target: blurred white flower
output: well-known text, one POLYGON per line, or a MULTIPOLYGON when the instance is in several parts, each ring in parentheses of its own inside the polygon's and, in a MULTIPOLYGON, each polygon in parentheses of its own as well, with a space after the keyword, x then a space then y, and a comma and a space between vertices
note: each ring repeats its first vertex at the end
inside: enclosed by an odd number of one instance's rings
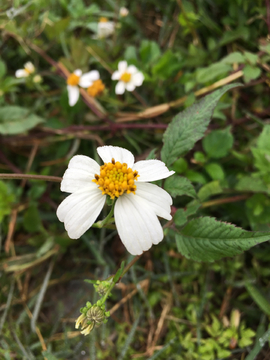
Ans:
POLYGON ((128 65, 126 61, 120 61, 118 64, 118 70, 113 73, 112 76, 112 80, 119 80, 119 81, 116 86, 115 90, 116 94, 122 94, 126 91, 125 90, 129 91, 133 91, 136 87, 141 86, 144 80, 144 75, 133 65, 128 65))
POLYGON ((67 88, 68 92, 69 104, 70 106, 74 106, 77 102, 79 98, 79 86, 86 88, 90 87, 93 83, 95 81, 99 79, 99 73, 97 70, 93 70, 87 73, 83 74, 82 74, 82 70, 78 69, 68 76, 67 81, 67 88))
POLYGON ((24 78, 29 76, 29 75, 34 73, 35 72, 35 68, 32 62, 28 62, 24 65, 24 69, 19 69, 15 72, 15 76, 18 78, 24 78))
POLYGON ((115 30, 115 23, 111 21, 108 21, 108 19, 104 17, 102 17, 98 23, 97 34, 97 38, 100 39, 106 38, 113 34, 115 30))
POLYGON ((39 75, 35 75, 33 78, 33 82, 36 83, 41 83, 42 81, 42 77, 39 75))
POLYGON ((138 255, 151 248, 152 244, 158 244, 163 238, 163 230, 157 216, 171 221, 171 213, 172 198, 166 191, 156 185, 147 182, 166 178, 173 175, 174 171, 169 171, 163 162, 158 160, 145 160, 134 163, 134 157, 131 152, 123 148, 111 146, 97 147, 97 151, 104 163, 101 167, 94 159, 81 155, 74 156, 70 161, 61 183, 61 191, 72 193, 58 206, 57 215, 60 221, 63 222, 70 238, 77 239, 83 235, 94 223, 101 211, 105 203, 107 194, 112 199, 116 199, 114 210, 115 223, 121 240, 128 251, 133 255, 138 255))
POLYGON ((127 8, 123 7, 121 7, 119 13, 119 14, 121 17, 125 17, 129 14, 129 10, 127 8))

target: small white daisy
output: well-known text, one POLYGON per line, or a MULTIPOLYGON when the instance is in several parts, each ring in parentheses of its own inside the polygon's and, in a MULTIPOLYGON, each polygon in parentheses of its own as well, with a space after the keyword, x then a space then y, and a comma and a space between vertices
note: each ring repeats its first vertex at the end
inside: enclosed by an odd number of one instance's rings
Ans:
POLYGON ((122 17, 126 17, 129 13, 129 10, 125 7, 121 7, 119 11, 119 15, 122 17))
POLYGON ((67 89, 68 93, 69 103, 70 106, 74 106, 77 102, 79 98, 80 91, 79 90, 79 86, 86 88, 90 87, 93 83, 95 81, 99 79, 100 77, 99 73, 97 70, 93 70, 89 72, 82 75, 82 71, 80 69, 76 69, 72 74, 71 73, 67 79, 67 89))
POLYGON ((105 203, 107 194, 112 199, 116 199, 114 210, 115 223, 120 237, 127 250, 133 255, 138 255, 151 248, 152 244, 158 244, 163 238, 163 230, 157 216, 171 221, 171 213, 172 198, 164 189, 147 182, 163 179, 173 175, 175 171, 169 171, 163 162, 158 160, 145 160, 134 163, 134 157, 131 152, 123 148, 111 146, 97 147, 97 151, 104 163, 101 167, 94 159, 81 155, 74 156, 70 161, 61 183, 61 191, 72 193, 58 206, 57 215, 60 221, 63 222, 70 238, 77 239, 83 235, 94 223, 101 211, 105 203))
POLYGON ((28 62, 24 65, 24 69, 19 69, 15 72, 15 76, 18 78, 25 78, 29 76, 29 75, 34 73, 35 72, 35 68, 32 62, 28 62))
POLYGON ((128 65, 126 61, 120 61, 118 64, 118 70, 113 73, 112 76, 112 80, 119 80, 119 81, 116 86, 115 90, 116 94, 122 94, 126 91, 124 90, 130 91, 134 91, 135 87, 141 86, 144 80, 144 75, 133 65, 128 65))
POLYGON ((106 38, 113 34, 115 30, 115 23, 111 21, 108 21, 108 19, 104 17, 101 17, 98 23, 97 34, 96 38, 101 39, 106 38))

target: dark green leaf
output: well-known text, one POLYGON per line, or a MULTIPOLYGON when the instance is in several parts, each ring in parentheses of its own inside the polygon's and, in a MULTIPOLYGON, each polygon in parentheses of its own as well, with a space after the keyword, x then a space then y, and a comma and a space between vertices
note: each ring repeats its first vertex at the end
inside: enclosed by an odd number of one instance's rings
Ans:
POLYGON ((179 196, 182 195, 186 195, 195 198, 196 196, 196 192, 193 186, 189 180, 186 178, 175 175, 166 179, 164 187, 171 195, 173 197, 179 196))
POLYGON ((175 224, 178 226, 183 226, 187 221, 187 217, 184 209, 178 209, 174 215, 173 219, 175 224))
POLYGON ((186 257, 198 261, 213 261, 228 256, 232 257, 241 253, 258 244, 270 240, 270 232, 251 232, 238 228, 231 224, 217 221, 213 218, 209 217, 201 217, 190 221, 176 236, 176 241, 179 252, 186 257))
POLYGON ((193 148, 194 144, 203 137, 205 131, 211 119, 215 106, 222 95, 227 91, 241 85, 239 84, 230 84, 206 96, 187 109, 175 116, 165 132, 163 138, 164 145, 161 153, 162 159, 168 166, 171 164, 186 152, 193 148))

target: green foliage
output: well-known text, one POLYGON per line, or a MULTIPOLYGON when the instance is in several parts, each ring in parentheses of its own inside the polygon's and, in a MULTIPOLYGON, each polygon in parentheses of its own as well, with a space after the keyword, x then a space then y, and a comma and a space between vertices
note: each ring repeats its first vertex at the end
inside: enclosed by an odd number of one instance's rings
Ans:
POLYGON ((17 134, 22 133, 34 127, 38 124, 44 122, 44 119, 32 113, 32 111, 28 109, 17 106, 7 106, 0 108, 0 133, 6 135, 17 134))
MULTIPOLYGON (((180 1, 177 10, 174 2, 148 0, 132 2, 67 0, 55 1, 34 1, 17 0, 3 2, 0 15, 1 48, 0 71, 0 172, 41 174, 62 177, 69 159, 76 154, 84 154, 98 161, 96 148, 102 144, 120 146, 130 150, 137 160, 146 159, 161 159, 177 174, 157 183, 173 196, 172 221, 161 220, 165 239, 141 257, 123 277, 124 261, 128 264, 132 260, 121 244, 112 218, 102 229, 92 228, 79 240, 70 240, 54 213, 65 195, 59 192, 59 184, 42 181, 0 180, 0 263, 1 285, 0 326, 0 358, 77 360, 78 356, 100 360, 138 358, 184 360, 215 360, 225 358, 253 360, 267 357, 267 350, 264 346, 269 340, 269 247, 270 205, 269 78, 270 48, 267 39, 267 16, 265 3, 248 0, 208 1, 180 1), (111 284, 118 281, 111 297, 107 297, 106 308, 112 311, 112 318, 85 337, 74 330, 74 320, 87 298, 93 303, 97 302, 96 287, 101 297, 111 284), (66 86, 67 73, 77 69, 86 72, 97 69, 105 86, 104 94, 94 99, 82 94, 74 107, 69 107, 66 86), (123 59, 144 73, 145 81, 134 91, 118 96, 111 75, 123 59), (99 19, 105 17, 116 26, 111 36, 98 38, 99 19), (14 73, 29 61, 35 65, 35 73, 25 78, 16 78, 14 73), (35 313, 37 332, 30 330, 30 316, 35 313), (129 13, 125 18, 119 15, 120 6, 127 6, 129 13), (53 269, 45 290, 44 281, 48 268, 53 269), (82 282, 85 277, 93 279, 94 287, 82 282), (234 313, 239 313, 239 321, 233 321, 234 313), (245 83, 241 88, 232 82, 245 83), (40 344, 43 337, 47 350, 40 344)), ((97 224, 107 216, 111 202, 106 204, 97 224)))
POLYGON ((15 198, 14 193, 13 193, 11 188, 4 182, 2 181, 0 181, 0 221, 1 223, 5 215, 9 215, 11 213, 12 207, 12 203, 14 202, 15 198))
POLYGON ((182 195, 186 195, 195 198, 196 196, 196 192, 193 186, 189 180, 183 177, 177 176, 176 175, 169 177, 165 182, 165 189, 174 197, 182 195))
POLYGON ((243 230, 227 223, 218 222, 214 218, 206 217, 202 217, 190 221, 179 233, 176 233, 176 241, 178 249, 185 257, 198 261, 212 261, 217 260, 225 256, 234 256, 258 244, 270 240, 270 232, 251 232, 243 230))
POLYGON ((212 158, 221 158, 226 156, 233 145, 233 137, 230 131, 232 129, 229 127, 223 130, 215 130, 211 132, 211 133, 204 137, 203 142, 202 140, 203 147, 208 156, 212 158))
POLYGON ((223 94, 230 89, 239 86, 239 84, 234 84, 232 85, 228 85, 206 96, 201 100, 190 107, 181 113, 174 117, 163 136, 164 145, 161 153, 163 161, 168 165, 172 164, 178 158, 189 150, 194 146, 195 142, 202 138, 209 123, 215 107, 218 101, 223 94))

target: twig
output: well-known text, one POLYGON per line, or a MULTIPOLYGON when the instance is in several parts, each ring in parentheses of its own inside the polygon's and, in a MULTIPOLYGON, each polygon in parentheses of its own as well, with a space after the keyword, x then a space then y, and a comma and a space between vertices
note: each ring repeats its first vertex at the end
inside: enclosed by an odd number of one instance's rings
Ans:
POLYGON ((54 176, 37 175, 27 174, 0 174, 0 179, 8 179, 12 180, 16 179, 23 180, 21 179, 34 180, 39 180, 57 182, 61 182, 62 180, 62 178, 54 176))
POLYGON ((201 207, 204 208, 216 205, 218 205, 226 203, 230 203, 239 201, 244 200, 250 197, 252 195, 238 195, 240 196, 235 196, 227 198, 217 199, 209 201, 202 203, 201 207))

